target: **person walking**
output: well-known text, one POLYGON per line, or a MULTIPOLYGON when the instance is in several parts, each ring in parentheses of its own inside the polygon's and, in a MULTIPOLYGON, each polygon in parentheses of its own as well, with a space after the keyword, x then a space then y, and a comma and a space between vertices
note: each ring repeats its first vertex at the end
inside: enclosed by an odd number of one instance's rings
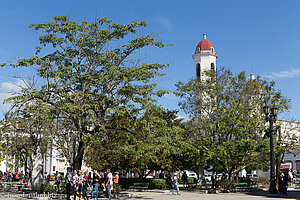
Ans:
POLYGON ((43 181, 43 183, 46 183, 47 182, 47 178, 48 174, 46 171, 44 174, 43 181))
POLYGON ((56 171, 55 178, 55 183, 57 187, 57 192, 61 191, 60 190, 59 188, 61 179, 61 175, 62 174, 58 173, 58 171, 56 171))
POLYGON ((13 176, 12 172, 9 172, 8 175, 8 182, 12 182, 13 180, 13 176))
POLYGON ((113 189, 114 187, 114 193, 117 198, 118 196, 118 194, 119 190, 118 192, 119 188, 118 184, 119 180, 119 174, 120 173, 116 172, 114 177, 113 180, 113 185, 114 183, 113 189))
POLYGON ((102 192, 105 193, 106 193, 106 186, 105 188, 106 182, 106 178, 105 173, 101 172, 98 174, 100 174, 100 178, 99 185, 100 190, 104 191, 102 192))
POLYGON ((78 192, 77 194, 78 190, 79 182, 79 177, 77 171, 77 170, 72 171, 74 172, 73 175, 73 188, 74 200, 76 199, 76 196, 78 196, 78 192))
MULTIPOLYGON (((21 175, 19 171, 17 169, 14 176, 15 177, 15 181, 18 182, 22 183, 21 180, 21 175)), ((18 189, 19 192, 21 190, 21 186, 19 186, 18 189)))
POLYGON ((286 195, 287 195, 288 183, 289 179, 288 181, 288 176, 286 175, 284 175, 282 179, 283 187, 283 194, 286 195))
POLYGON ((24 175, 23 171, 21 171, 20 176, 20 181, 23 185, 24 181, 24 175))
POLYGON ((111 193, 111 188, 113 184, 113 176, 111 172, 110 173, 110 169, 107 169, 106 185, 107 190, 107 194, 108 200, 110 200, 112 196, 111 193))
POLYGON ((47 177, 47 183, 50 184, 51 176, 50 171, 47 177))
MULTIPOLYGON (((82 194, 83 184, 82 186, 83 182, 84 176, 82 173, 82 170, 79 170, 78 173, 78 181, 77 192, 79 199, 80 200, 81 200, 82 194)), ((75 196, 74 195, 74 200, 75 200, 75 196)))
POLYGON ((92 185, 92 175, 90 171, 88 174, 88 181, 89 185, 92 185))
POLYGON ((87 193, 87 188, 90 187, 88 179, 87 171, 83 176, 82 185, 82 194, 83 200, 88 200, 87 193))
POLYGON ((5 172, 3 176, 3 180, 4 182, 8 182, 8 172, 5 172))
POLYGON ((66 186, 67 196, 67 200, 70 200, 71 193, 72 179, 71 173, 71 169, 69 166, 67 169, 67 173, 65 178, 66 186))
POLYGON ((186 171, 185 170, 182 176, 183 183, 183 187, 186 187, 187 185, 188 179, 186 171))
POLYGON ((19 182, 20 180, 21 175, 20 174, 18 170, 16 170, 14 176, 14 180, 15 182, 19 182))
POLYGON ((95 188, 96 191, 96 199, 98 199, 98 189, 100 178, 100 176, 96 170, 94 168, 93 173, 93 179, 92 186, 91 195, 91 199, 93 199, 93 192, 95 188))
POLYGON ((175 195, 175 188, 177 191, 177 195, 180 195, 179 191, 178 182, 177 173, 174 173, 172 178, 173 188, 172 194, 175 195))

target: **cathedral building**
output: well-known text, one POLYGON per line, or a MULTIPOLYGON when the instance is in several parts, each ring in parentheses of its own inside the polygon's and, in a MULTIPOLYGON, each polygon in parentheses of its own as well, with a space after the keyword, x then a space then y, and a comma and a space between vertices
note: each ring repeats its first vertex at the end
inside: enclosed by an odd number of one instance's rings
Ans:
POLYGON ((206 35, 204 32, 203 36, 203 40, 200 41, 197 46, 195 52, 192 57, 193 57, 195 64, 195 75, 196 79, 203 80, 205 80, 205 76, 203 72, 206 71, 212 70, 212 71, 216 70, 216 60, 218 56, 215 51, 214 48, 214 47, 210 41, 206 39, 206 35))
MULTIPOLYGON (((204 71, 210 71, 208 70, 215 71, 218 63, 216 63, 218 56, 216 52, 212 43, 207 39, 207 36, 204 32, 203 38, 198 44, 192 57, 194 59, 195 73, 195 79, 203 81, 207 79, 205 75, 204 71)), ((297 146, 293 147, 291 152, 286 152, 284 155, 283 162, 280 167, 280 171, 287 171, 290 169, 295 172, 300 173, 300 149, 299 145, 295 145, 297 146)), ((300 123, 282 120, 277 120, 277 124, 280 125, 279 135, 285 135, 285 138, 291 138, 293 137, 300 138, 300 133, 299 129, 300 123)), ((258 171, 251 172, 263 177, 268 177, 270 173, 267 171, 258 170, 258 171)), ((251 72, 249 82, 255 81, 255 74, 251 72)), ((246 172, 245 169, 239 176, 246 176, 246 172)), ((284 141, 288 144, 290 141, 284 141)))

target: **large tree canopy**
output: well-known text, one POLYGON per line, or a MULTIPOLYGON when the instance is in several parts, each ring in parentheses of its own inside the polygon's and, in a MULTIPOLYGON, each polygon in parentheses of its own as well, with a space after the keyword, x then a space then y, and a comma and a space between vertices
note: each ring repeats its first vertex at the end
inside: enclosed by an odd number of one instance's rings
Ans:
POLYGON ((37 47, 36 55, 26 59, 21 59, 9 65, 16 67, 33 67, 38 77, 42 78, 42 84, 38 86, 24 89, 21 95, 9 98, 15 109, 20 109, 29 102, 41 101, 48 106, 49 110, 58 122, 66 129, 61 131, 66 134, 73 133, 78 135, 74 168, 81 168, 85 148, 97 141, 113 137, 117 133, 124 133, 142 138, 146 132, 138 131, 139 124, 146 123, 151 123, 151 117, 145 122, 143 117, 154 105, 156 98, 162 96, 167 91, 156 89, 156 84, 152 81, 155 77, 164 75, 159 71, 168 65, 153 63, 147 63, 139 54, 140 50, 149 46, 153 46, 161 48, 165 46, 162 42, 157 40, 152 35, 136 35, 138 28, 146 26, 146 22, 132 22, 126 25, 116 24, 106 18, 98 18, 93 22, 84 21, 80 22, 71 21, 66 16, 56 16, 49 22, 32 24, 29 26, 40 34, 39 41, 41 45, 37 47))
POLYGON ((228 173, 229 177, 245 168, 256 166, 256 168, 263 167, 261 164, 266 163, 267 159, 268 144, 264 137, 265 121, 265 117, 262 111, 262 107, 265 102, 274 102, 282 110, 287 110, 289 100, 282 97, 280 92, 276 91, 273 82, 262 81, 259 77, 255 80, 248 80, 244 72, 235 75, 228 69, 222 68, 217 71, 206 72, 207 79, 203 80, 192 80, 185 84, 181 82, 177 84, 177 90, 176 94, 182 99, 179 106, 191 117, 189 129, 192 135, 190 140, 195 144, 194 149, 198 150, 199 154, 204 155, 205 159, 202 158, 202 165, 206 164, 205 167, 211 171, 228 173))

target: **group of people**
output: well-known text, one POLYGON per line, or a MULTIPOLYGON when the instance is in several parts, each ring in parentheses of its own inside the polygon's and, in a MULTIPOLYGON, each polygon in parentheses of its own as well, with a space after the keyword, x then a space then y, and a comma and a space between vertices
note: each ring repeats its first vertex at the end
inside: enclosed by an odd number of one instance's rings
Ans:
POLYGON ((31 178, 30 173, 26 172, 24 175, 23 171, 20 171, 20 173, 17 169, 15 172, 4 172, 0 171, 0 181, 7 182, 19 182, 26 185, 30 185, 31 181, 31 178))
POLYGON ((83 198, 84 200, 88 200, 87 193, 88 187, 91 187, 91 197, 93 200, 94 196, 97 200, 99 196, 99 189, 103 191, 103 192, 107 194, 107 198, 110 199, 112 198, 112 193, 113 185, 117 185, 119 180, 119 176, 117 172, 116 172, 114 177, 109 169, 107 169, 106 173, 101 172, 97 172, 94 168, 93 173, 93 177, 90 171, 90 173, 86 172, 84 173, 80 170, 78 171, 73 169, 73 173, 71 167, 67 168, 67 173, 65 178, 67 193, 67 200, 70 200, 72 191, 73 191, 74 199, 75 200, 77 196, 79 199, 83 198), (94 194, 94 189, 95 191, 95 197, 94 194))
POLYGON ((296 176, 297 172, 298 171, 294 171, 294 174, 293 174, 292 170, 290 168, 289 171, 287 173, 283 173, 283 172, 279 175, 278 184, 278 190, 279 194, 282 194, 287 195, 287 189, 290 181, 293 186, 293 184, 294 180, 293 182, 294 175, 295 174, 296 176))

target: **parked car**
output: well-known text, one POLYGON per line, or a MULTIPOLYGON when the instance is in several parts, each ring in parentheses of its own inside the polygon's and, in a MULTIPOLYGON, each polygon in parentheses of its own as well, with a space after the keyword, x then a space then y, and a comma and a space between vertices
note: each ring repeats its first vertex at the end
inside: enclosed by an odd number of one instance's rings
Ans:
POLYGON ((211 177, 212 175, 205 174, 205 178, 204 176, 205 180, 205 181, 210 182, 211 182, 211 177))
POLYGON ((258 176, 257 174, 246 174, 246 177, 255 178, 259 177, 258 176))
POLYGON ((198 175, 193 171, 187 171, 186 174, 187 172, 187 177, 196 178, 194 179, 198 180, 198 175))
POLYGON ((300 184, 300 174, 296 174, 294 177, 294 183, 299 184, 300 184))

